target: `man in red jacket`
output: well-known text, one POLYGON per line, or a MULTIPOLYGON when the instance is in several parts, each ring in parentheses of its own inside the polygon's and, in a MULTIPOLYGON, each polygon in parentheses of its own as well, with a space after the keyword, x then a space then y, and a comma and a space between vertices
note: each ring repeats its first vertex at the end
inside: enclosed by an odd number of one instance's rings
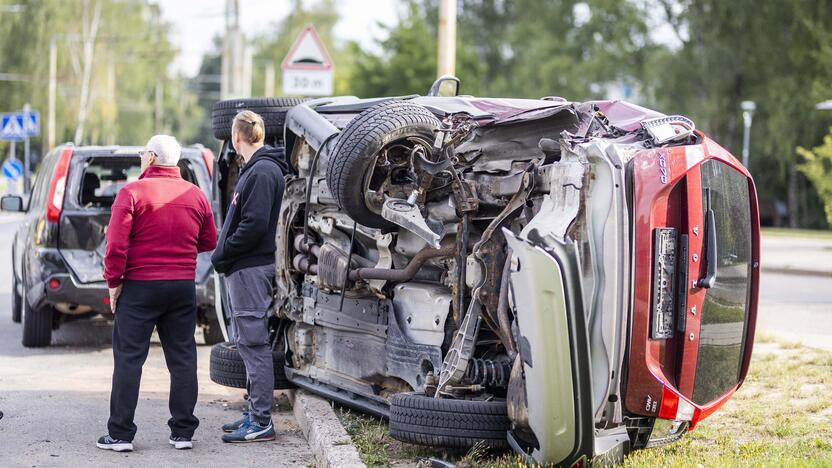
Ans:
POLYGON ((195 288, 196 254, 215 249, 217 237, 210 203, 199 188, 181 178, 178 162, 182 149, 172 136, 156 135, 149 140, 144 151, 140 152, 142 173, 138 180, 125 185, 117 194, 106 233, 105 278, 110 289, 111 304, 115 317, 113 336, 114 367, 107 434, 98 440, 97 446, 102 449, 131 452, 136 428, 133 420, 138 397, 142 366, 147 358, 152 330, 157 329, 171 378, 169 405, 171 416, 168 422, 171 432, 169 443, 178 449, 192 448, 192 436, 199 423, 193 413, 197 399, 196 347, 194 337, 196 321, 195 288))

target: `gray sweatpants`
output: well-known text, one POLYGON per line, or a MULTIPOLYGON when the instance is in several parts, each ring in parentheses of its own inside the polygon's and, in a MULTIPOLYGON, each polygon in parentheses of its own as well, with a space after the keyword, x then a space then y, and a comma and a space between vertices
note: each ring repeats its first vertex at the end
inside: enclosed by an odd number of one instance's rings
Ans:
POLYGON ((248 382, 250 412, 252 420, 263 426, 271 421, 271 410, 274 400, 274 372, 272 352, 268 341, 267 312, 273 298, 273 290, 272 286, 275 273, 273 264, 241 269, 225 277, 228 291, 237 348, 245 364, 248 382))

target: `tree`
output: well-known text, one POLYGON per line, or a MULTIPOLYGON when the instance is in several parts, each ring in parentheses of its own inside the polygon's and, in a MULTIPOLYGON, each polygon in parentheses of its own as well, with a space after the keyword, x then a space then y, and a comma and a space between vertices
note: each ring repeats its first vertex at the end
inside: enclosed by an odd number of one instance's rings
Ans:
POLYGON ((814 193, 806 193, 798 171, 794 148, 800 145, 809 146, 819 141, 827 127, 813 110, 814 103, 829 98, 821 94, 829 86, 830 67, 818 58, 831 44, 827 25, 832 24, 832 6, 828 2, 735 0, 730 2, 715 0, 660 0, 682 44, 678 50, 670 51, 657 60, 650 84, 660 108, 688 115, 725 147, 739 153, 742 132, 739 107, 740 101, 750 99, 758 103, 752 130, 750 168, 757 181, 761 203, 765 206, 784 199, 788 201, 790 226, 820 226, 819 203, 814 193))
POLYGON ((799 155, 804 158, 804 162, 798 165, 798 169, 814 184, 818 194, 823 202, 827 222, 832 226, 832 129, 830 129, 830 133, 825 136, 823 144, 810 151, 800 147, 797 150, 799 155))

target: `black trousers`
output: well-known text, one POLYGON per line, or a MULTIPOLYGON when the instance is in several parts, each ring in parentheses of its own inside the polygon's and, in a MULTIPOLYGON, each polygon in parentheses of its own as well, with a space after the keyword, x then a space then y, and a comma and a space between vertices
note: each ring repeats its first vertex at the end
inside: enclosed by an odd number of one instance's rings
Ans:
POLYGON ((118 439, 132 441, 137 428, 133 420, 138 399, 142 368, 148 354, 151 336, 155 325, 158 332, 170 376, 169 408, 171 416, 168 422, 172 436, 192 437, 200 421, 193 415, 198 395, 196 346, 194 336, 196 321, 196 302, 194 281, 149 281, 125 280, 117 305, 113 335, 114 368, 110 401, 109 436, 118 439))

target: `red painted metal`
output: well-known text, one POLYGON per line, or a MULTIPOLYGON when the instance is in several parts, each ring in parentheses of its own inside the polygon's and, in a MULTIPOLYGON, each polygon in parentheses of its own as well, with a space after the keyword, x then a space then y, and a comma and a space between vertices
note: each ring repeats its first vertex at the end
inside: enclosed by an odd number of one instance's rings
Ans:
POLYGON ((678 419, 684 412, 679 410, 680 400, 687 409, 693 407, 689 428, 694 428, 698 421, 713 413, 730 398, 746 377, 752 350, 758 303, 760 247, 759 213, 756 189, 749 173, 730 153, 699 132, 700 145, 644 150, 633 158, 633 191, 634 278, 629 361, 626 388, 625 406, 631 413, 670 419, 678 419), (720 397, 704 405, 696 405, 683 395, 692 393, 698 352, 700 317, 706 291, 692 284, 705 273, 702 265, 704 228, 700 166, 707 159, 717 159, 743 174, 748 178, 753 243, 750 294, 743 358, 738 384, 720 397), (689 235, 687 301, 685 330, 669 340, 651 340, 650 331, 653 258, 653 232, 655 228, 671 226, 689 235), (697 314, 690 313, 695 305, 697 314))

